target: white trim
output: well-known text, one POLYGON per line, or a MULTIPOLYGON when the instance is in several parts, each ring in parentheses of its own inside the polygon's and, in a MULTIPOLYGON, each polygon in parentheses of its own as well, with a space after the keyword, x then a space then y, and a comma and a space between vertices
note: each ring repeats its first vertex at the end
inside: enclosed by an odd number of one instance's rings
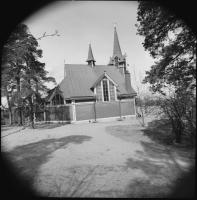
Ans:
POLYGON ((44 121, 46 121, 46 110, 44 113, 44 121))
POLYGON ((117 95, 116 90, 116 86, 114 84, 114 91, 115 97, 115 101, 117 101, 117 95))
MULTIPOLYGON (((118 115, 117 117, 113 117, 103 118, 97 118, 97 122, 113 121, 118 121, 120 118, 118 115)), ((86 123, 91 123, 95 122, 95 119, 91 119, 87 120, 80 120, 75 122, 75 124, 86 123)), ((120 117, 123 118, 122 122, 123 120, 124 122, 124 118, 130 118, 131 116, 131 119, 135 119, 137 117, 134 115, 125 115, 120 117)))
POLYGON ((72 104, 73 118, 74 123, 76 120, 76 111, 75 104, 75 100, 72 100, 72 104))
POLYGON ((95 97, 96 99, 96 103, 97 101, 97 90, 95 86, 94 91, 95 97))
POLYGON ((101 86, 102 98, 102 102, 104 102, 103 87, 103 80, 101 80, 101 86))
POLYGON ((73 103, 69 104, 63 105, 65 104, 58 105, 46 106, 46 108, 51 107, 56 107, 67 106, 71 106, 72 104, 73 103))
POLYGON ((94 100, 93 102, 83 102, 77 103, 73 103, 73 105, 80 105, 83 104, 81 105, 86 104, 94 104, 94 100))
POLYGON ((107 79, 111 81, 115 86, 119 86, 115 83, 116 82, 112 80, 109 76, 108 74, 107 76, 107 72, 105 75, 107 79))
POLYGON ((108 104, 112 103, 110 104, 117 104, 119 102, 113 101, 106 101, 102 102, 97 102, 98 105, 99 103, 102 104, 100 103, 104 104, 104 103, 108 104))
POLYGON ((125 102, 134 101, 134 99, 121 99, 121 102, 125 102))
POLYGON ((109 81, 109 79, 107 79, 108 92, 108 101, 111 101, 110 94, 109 81))
POLYGON ((104 73, 104 74, 95 82, 91 88, 93 87, 97 87, 96 86, 99 82, 103 80, 104 76, 105 77, 111 81, 115 86, 118 86, 116 82, 114 80, 113 82, 113 78, 112 80, 109 75, 105 72, 104 73))
MULTIPOLYGON (((95 85, 94 90, 94 94, 97 95, 96 92, 97 92, 96 87, 95 85)), ((97 103, 97 99, 96 97, 96 101, 97 103)))
POLYGON ((48 124, 53 123, 72 123, 74 121, 39 121, 34 123, 39 124, 43 124, 50 123, 48 124))

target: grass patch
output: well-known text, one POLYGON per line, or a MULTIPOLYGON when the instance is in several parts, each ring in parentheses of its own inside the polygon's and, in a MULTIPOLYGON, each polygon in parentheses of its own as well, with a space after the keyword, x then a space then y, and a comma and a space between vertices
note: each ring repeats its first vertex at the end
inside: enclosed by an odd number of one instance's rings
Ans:
POLYGON ((173 143, 174 137, 170 126, 166 121, 156 120, 153 121, 149 122, 147 127, 143 128, 140 124, 130 125, 115 126, 107 127, 107 132, 112 135, 131 144, 131 148, 135 149, 135 145, 139 146, 139 143, 142 147, 142 149, 134 150, 134 155, 127 159, 126 164, 126 169, 131 171, 135 171, 135 176, 132 176, 130 183, 126 189, 126 196, 129 198, 159 198, 170 197, 172 196, 177 197, 180 193, 185 194, 185 198, 186 197, 191 195, 186 191, 191 191, 190 188, 194 188, 194 176, 191 176, 192 170, 195 163, 195 154, 194 147, 190 146, 186 142, 182 145, 178 145, 178 146, 173 143), (186 181, 188 180, 189 184, 186 181))

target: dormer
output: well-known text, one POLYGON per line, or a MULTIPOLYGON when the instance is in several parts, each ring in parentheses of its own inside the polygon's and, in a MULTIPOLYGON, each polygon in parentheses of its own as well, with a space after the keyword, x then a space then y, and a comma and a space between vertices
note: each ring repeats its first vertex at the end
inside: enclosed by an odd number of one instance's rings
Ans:
POLYGON ((101 102, 108 101, 115 101, 117 100, 117 96, 116 91, 118 86, 116 82, 104 71, 104 72, 98 80, 92 85, 91 89, 93 89, 94 93, 96 96, 96 100, 101 102))

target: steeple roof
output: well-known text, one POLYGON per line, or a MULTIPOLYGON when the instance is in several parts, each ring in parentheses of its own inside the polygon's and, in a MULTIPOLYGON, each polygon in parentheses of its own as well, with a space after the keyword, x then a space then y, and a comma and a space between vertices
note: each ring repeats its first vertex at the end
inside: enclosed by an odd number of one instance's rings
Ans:
POLYGON ((92 51, 91 44, 89 44, 89 48, 88 57, 86 61, 87 62, 92 61, 96 62, 94 59, 92 51))
POLYGON ((122 58, 122 54, 120 46, 118 37, 116 29, 116 27, 114 27, 114 43, 113 52, 113 56, 116 54, 118 58, 122 58))
POLYGON ((114 24, 114 40, 113 53, 112 57, 111 57, 108 65, 113 65, 114 61, 114 57, 117 56, 118 58, 118 62, 124 62, 125 58, 122 54, 120 46, 118 37, 116 29, 116 27, 114 24))

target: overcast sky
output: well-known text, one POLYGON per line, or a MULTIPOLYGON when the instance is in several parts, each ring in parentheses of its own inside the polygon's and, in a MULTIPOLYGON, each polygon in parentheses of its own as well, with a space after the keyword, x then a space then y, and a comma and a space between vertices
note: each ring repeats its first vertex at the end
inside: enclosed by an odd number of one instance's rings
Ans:
MULTIPOLYGON (((93 53, 97 65, 107 65, 111 56, 112 56, 113 50, 114 32, 113 21, 116 21, 116 27, 121 48, 122 54, 127 54, 129 67, 129 71, 132 72, 132 67, 134 66, 144 74, 154 63, 154 61, 144 49, 142 44, 143 40, 143 36, 136 35, 137 31, 135 25, 137 22, 137 11, 138 3, 134 1, 69 1, 59 1, 50 4, 44 8, 39 10, 22 22, 27 25, 35 38, 40 38, 46 31, 46 34, 54 34, 56 29, 59 32, 60 36, 48 37, 39 40, 40 47, 43 51, 43 58, 39 60, 46 64, 46 70, 50 73, 47 75, 55 77, 57 83, 60 83, 64 77, 64 59, 66 64, 87 64, 86 60, 88 56, 88 51, 90 40, 93 53)), ((52 88, 55 86, 51 83, 48 87, 52 88)))

